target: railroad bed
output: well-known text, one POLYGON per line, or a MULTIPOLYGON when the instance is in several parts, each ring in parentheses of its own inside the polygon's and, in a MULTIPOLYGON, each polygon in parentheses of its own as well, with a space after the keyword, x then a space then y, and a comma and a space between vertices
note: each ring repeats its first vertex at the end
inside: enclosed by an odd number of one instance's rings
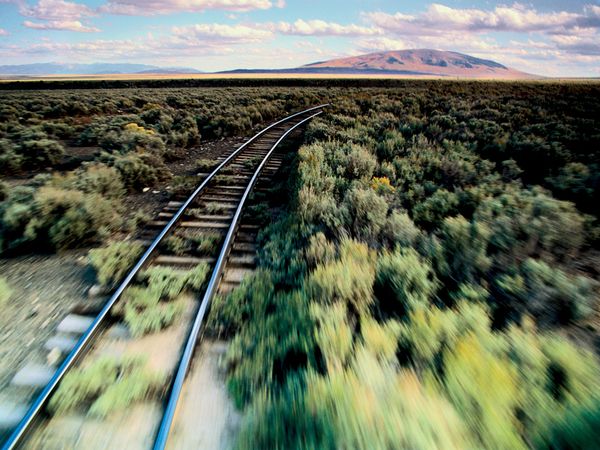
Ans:
MULTIPOLYGON (((242 214, 250 195, 260 178, 266 184, 280 166, 283 156, 276 152, 280 143, 292 132, 320 113, 325 105, 320 105, 289 116, 267 127, 222 159, 211 173, 197 174, 200 184, 189 197, 172 200, 145 229, 137 239, 146 247, 144 253, 95 317, 73 314, 65 318, 58 328, 54 344, 71 351, 55 370, 52 366, 24 367, 15 377, 12 385, 42 389, 31 405, 0 405, 0 412, 4 412, 4 421, 0 426, 9 427, 11 417, 14 422, 12 431, 3 445, 4 450, 22 447, 37 448, 43 443, 44 448, 63 448, 73 446, 89 448, 165 448, 174 421, 176 409, 201 333, 203 321, 213 296, 218 292, 225 294, 236 288, 256 265, 256 248, 254 243, 259 227, 242 214), (97 446, 86 446, 86 429, 80 426, 85 418, 71 416, 65 419, 53 417, 48 410, 48 404, 65 375, 89 358, 93 360, 106 354, 127 352, 133 347, 151 353, 150 362, 167 374, 167 387, 157 401, 149 403, 141 414, 111 418, 116 429, 137 427, 130 442, 127 438, 111 441, 109 437, 97 446), (127 288, 139 285, 139 274, 150 268, 161 267, 185 270, 196 268, 202 265, 209 266, 208 279, 198 297, 183 299, 184 311, 180 320, 161 332, 161 342, 153 334, 126 344, 127 328, 116 310, 123 307, 120 300, 127 288), (196 234, 211 235, 219 245, 202 255, 167 251, 164 243, 173 236, 196 234), (67 436, 77 435, 74 443, 62 442, 64 428, 67 436)), ((92 429, 99 430, 98 424, 92 424, 92 429)))

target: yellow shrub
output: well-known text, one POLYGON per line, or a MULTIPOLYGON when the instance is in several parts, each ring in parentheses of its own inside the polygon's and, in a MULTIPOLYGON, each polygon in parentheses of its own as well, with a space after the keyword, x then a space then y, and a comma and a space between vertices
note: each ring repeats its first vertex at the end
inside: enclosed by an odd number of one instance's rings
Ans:
POLYGON ((381 177, 373 177, 371 181, 371 185, 372 189, 378 193, 383 194, 393 192, 394 188, 391 184, 389 178, 385 176, 381 177))
POLYGON ((154 130, 144 128, 135 123, 130 123, 124 126, 125 130, 130 132, 150 135, 154 135, 155 134, 154 130))

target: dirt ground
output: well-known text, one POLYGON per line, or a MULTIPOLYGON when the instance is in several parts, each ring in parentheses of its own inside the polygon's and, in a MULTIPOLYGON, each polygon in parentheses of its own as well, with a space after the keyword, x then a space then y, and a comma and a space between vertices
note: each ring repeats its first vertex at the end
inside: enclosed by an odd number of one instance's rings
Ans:
POLYGON ((43 346, 58 324, 76 305, 89 303, 86 293, 94 279, 94 275, 87 265, 86 250, 63 253, 59 255, 33 256, 24 256, 7 259, 0 259, 0 274, 6 278, 13 291, 13 295, 3 308, 0 318, 0 391, 5 388, 16 371, 27 362, 45 362, 47 352, 43 346))
POLYGON ((228 393, 225 382, 226 376, 221 367, 220 361, 228 347, 225 342, 211 340, 204 338, 199 346, 179 401, 167 448, 173 450, 228 450, 233 447, 240 424, 241 417, 228 393))

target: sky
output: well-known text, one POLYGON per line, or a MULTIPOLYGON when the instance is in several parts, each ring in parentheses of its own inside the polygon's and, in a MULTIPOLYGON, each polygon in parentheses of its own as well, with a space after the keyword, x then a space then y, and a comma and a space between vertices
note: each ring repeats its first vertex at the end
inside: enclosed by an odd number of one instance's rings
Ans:
POLYGON ((448 0, 437 2, 418 2, 402 0, 215 0, 0 0, 0 65, 45 62, 73 63, 114 62, 142 63, 168 67, 190 67, 205 71, 216 71, 240 68, 285 68, 338 57, 351 56, 378 51, 423 48, 456 51, 492 60, 523 71, 549 76, 600 76, 600 0, 539 0, 518 3, 481 0, 448 0))

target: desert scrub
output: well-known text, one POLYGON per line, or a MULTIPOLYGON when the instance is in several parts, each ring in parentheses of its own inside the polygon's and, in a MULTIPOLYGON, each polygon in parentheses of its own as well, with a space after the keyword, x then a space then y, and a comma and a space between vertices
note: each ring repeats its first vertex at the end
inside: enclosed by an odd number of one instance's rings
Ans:
POLYGON ((159 331, 171 325, 185 310, 186 300, 182 293, 186 290, 197 290, 201 288, 206 278, 208 271, 208 266, 203 263, 188 271, 180 271, 165 267, 153 267, 144 271, 140 276, 143 285, 129 287, 125 292, 122 303, 117 310, 122 314, 132 335, 137 337, 150 333, 159 331))
POLYGON ((191 245, 189 241, 183 237, 175 235, 170 236, 163 241, 162 246, 167 252, 180 256, 185 254, 191 250, 191 245))
MULTIPOLYGON (((216 184, 229 185, 235 184, 236 180, 233 178, 227 175, 216 175, 214 178, 216 184)), ((221 171, 221 173, 226 173, 222 171, 221 171)))
POLYGON ((111 243, 106 247, 90 250, 89 255, 90 262, 96 271, 98 282, 104 286, 111 286, 118 282, 133 265, 141 254, 143 249, 142 245, 138 243, 125 241, 111 243))
POLYGON ((176 234, 166 239, 163 246, 166 251, 178 255, 182 255, 189 252, 190 253, 200 255, 211 255, 215 253, 223 237, 223 235, 217 232, 211 232, 177 231, 176 234))
POLYGON ((217 161, 207 158, 199 158, 196 162, 197 167, 198 171, 203 172, 208 172, 212 170, 216 165, 217 161))
POLYGON ((75 369, 68 373, 51 399, 49 406, 51 411, 57 413, 63 413, 78 409, 86 409, 88 414, 95 417, 104 418, 112 412, 125 409, 133 403, 148 398, 160 390, 165 381, 163 376, 148 370, 144 359, 135 357, 116 358, 109 356, 104 356, 85 367, 75 369))
POLYGON ((196 252, 202 255, 211 255, 215 253, 223 237, 222 235, 217 233, 211 232, 206 232, 192 238, 196 246, 196 252))
POLYGON ((248 169, 250 170, 258 166, 258 164, 262 161, 263 157, 260 156, 256 156, 244 161, 243 165, 248 169))
POLYGON ((209 202, 211 203, 206 203, 205 208, 206 206, 206 211, 210 214, 217 214, 226 212, 228 209, 227 207, 221 204, 214 202, 209 202))
POLYGON ((12 190, 7 200, 0 205, 0 238, 5 248, 14 248, 27 244, 37 244, 43 248, 63 249, 80 247, 90 243, 97 242, 119 227, 122 221, 119 213, 121 206, 119 201, 106 198, 96 193, 88 194, 75 189, 66 189, 54 187, 49 183, 37 188, 33 186, 22 186, 12 190))
POLYGON ((172 179, 171 184, 171 193, 175 195, 188 195, 199 185, 199 180, 197 176, 190 176, 184 175, 182 176, 176 176, 172 179))
POLYGON ((10 298, 12 294, 12 290, 9 285, 5 278, 1 277, 0 278, 0 306, 3 306, 10 298))
POLYGON ((9 188, 7 184, 1 181, 0 182, 0 201, 4 201, 8 196, 9 192, 9 188))

